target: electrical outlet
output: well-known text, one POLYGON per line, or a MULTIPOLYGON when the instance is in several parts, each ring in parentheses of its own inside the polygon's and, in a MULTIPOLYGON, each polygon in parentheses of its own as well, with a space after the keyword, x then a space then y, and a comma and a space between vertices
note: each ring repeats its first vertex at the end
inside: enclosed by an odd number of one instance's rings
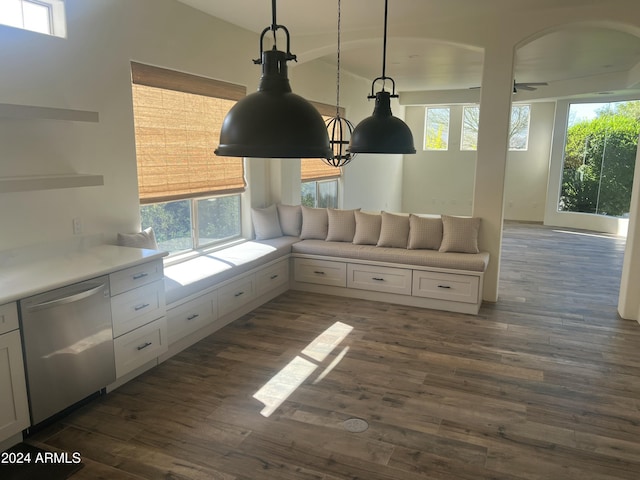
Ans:
POLYGON ((82 221, 80 217, 76 217, 72 219, 73 230, 73 234, 76 235, 81 235, 83 232, 83 228, 82 221))

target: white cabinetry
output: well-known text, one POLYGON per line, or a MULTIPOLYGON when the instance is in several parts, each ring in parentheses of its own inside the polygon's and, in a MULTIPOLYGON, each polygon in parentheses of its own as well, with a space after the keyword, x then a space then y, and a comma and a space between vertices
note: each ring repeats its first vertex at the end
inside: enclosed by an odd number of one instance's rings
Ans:
POLYGON ((159 356, 167 351, 167 327, 162 260, 156 260, 110 274, 111 306, 113 323, 114 347, 116 370, 116 377, 120 378, 129 373, 148 364, 152 366, 159 356))
POLYGON ((324 257, 318 258, 305 255, 293 257, 293 269, 294 277, 291 288, 299 290, 408 305, 418 307, 472 314, 478 313, 482 300, 483 272, 468 271, 407 265, 382 262, 372 262, 356 260, 335 261, 324 257))
POLYGON ((347 266, 347 287, 381 292, 394 293, 405 295, 411 295, 412 279, 412 270, 396 268, 355 264, 348 263, 347 266))
POLYGON ((294 258, 294 278, 298 281, 331 286, 346 287, 346 263, 341 262, 302 258, 294 258))
POLYGON ((20 432, 29 426, 29 413, 21 341, 16 302, 0 305, 0 451, 22 440, 20 432), (3 445, 6 440, 9 445, 3 445))
POLYGON ((479 296, 479 277, 470 275, 423 271, 415 271, 413 277, 413 295, 423 297, 440 299, 468 303, 477 303, 479 296))
POLYGON ((173 344, 185 337, 213 323, 217 317, 217 291, 213 291, 170 309, 167 312, 168 336, 168 341, 169 345, 173 344))
POLYGON ((248 303, 256 297, 256 281, 255 274, 251 274, 240 278, 229 283, 223 286, 218 289, 218 312, 221 317, 230 313, 248 303))

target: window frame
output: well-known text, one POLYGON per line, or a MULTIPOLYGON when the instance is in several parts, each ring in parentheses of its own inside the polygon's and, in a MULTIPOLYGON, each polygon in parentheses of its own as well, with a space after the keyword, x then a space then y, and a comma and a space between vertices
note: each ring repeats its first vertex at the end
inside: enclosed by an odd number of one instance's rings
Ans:
POLYGON ((0 22, 1 24, 27 31, 57 37, 66 38, 66 18, 64 0, 17 0, 20 6, 20 23, 15 22, 11 23, 0 22), (24 4, 30 4, 47 8, 48 16, 48 31, 35 30, 26 26, 24 4))
POLYGON ((305 205, 302 202, 303 199, 302 194, 302 185, 307 184, 314 183, 316 184, 315 191, 314 203, 313 208, 339 208, 341 195, 341 191, 339 178, 335 177, 333 178, 316 179, 312 179, 305 181, 301 182, 301 205, 305 205), (318 207, 318 203, 320 188, 320 184, 327 184, 330 183, 336 183, 336 201, 335 206, 318 207))
POLYGON ((425 107, 424 122, 423 149, 423 151, 440 152, 449 151, 449 136, 451 129, 451 106, 445 106, 435 105, 425 107), (447 110, 447 115, 446 134, 445 136, 446 140, 446 144, 444 148, 434 148, 428 146, 429 140, 429 110, 447 110))
MULTIPOLYGON (((531 104, 512 104, 510 116, 509 135, 509 139, 508 152, 524 152, 528 151, 529 138, 530 134, 531 116, 531 104), (515 148, 510 145, 513 137, 513 111, 518 108, 528 108, 525 144, 524 148, 515 148)), ((478 110, 478 118, 480 108, 479 104, 469 104, 467 105, 463 105, 462 112, 461 130, 460 139, 460 151, 465 151, 470 152, 477 151, 477 129, 475 133, 476 141, 476 148, 464 148, 465 130, 465 113, 467 110, 472 108, 478 110)))
MULTIPOLYGON (((202 251, 209 251, 244 240, 243 235, 245 224, 244 219, 246 183, 246 159, 231 159, 242 163, 242 177, 239 177, 240 167, 234 163, 227 171, 236 172, 232 177, 232 184, 224 173, 208 177, 211 167, 204 165, 208 173, 202 173, 214 183, 202 182, 202 177, 197 177, 185 190, 183 178, 176 184, 170 175, 161 189, 155 190, 153 181, 149 185, 151 189, 142 190, 140 171, 148 166, 141 167, 140 152, 144 144, 156 157, 170 159, 178 153, 185 159, 181 162, 195 161, 194 168, 200 169, 202 161, 201 154, 195 150, 201 149, 202 145, 197 144, 189 152, 189 135, 180 143, 176 145, 175 151, 164 143, 144 142, 138 145, 139 135, 144 135, 142 128, 148 123, 152 128, 171 133, 173 128, 183 129, 183 125, 179 120, 177 128, 159 113, 157 117, 153 116, 154 111, 163 110, 157 107, 154 97, 165 91, 175 94, 184 94, 184 104, 178 103, 172 106, 179 113, 197 99, 194 95, 220 100, 236 102, 246 94, 246 88, 241 86, 177 71, 131 62, 133 110, 136 141, 136 163, 138 167, 139 183, 139 203, 141 222, 144 218, 143 209, 148 206, 167 204, 186 201, 189 207, 189 231, 190 247, 170 250, 171 260, 187 258, 202 251), (238 233, 209 241, 203 241, 199 211, 200 202, 208 200, 228 197, 237 198, 237 222, 231 227, 238 233), (135 90, 141 86, 156 89, 151 93, 147 90, 135 90), (137 92, 143 92, 152 97, 136 97, 137 92), (140 107, 143 117, 137 117, 136 111, 140 107), (136 123, 136 118, 145 118, 144 122, 136 123), (242 187, 236 186, 241 181, 242 187)), ((199 117, 207 117, 210 113, 205 106, 199 117)), ((214 110, 218 115, 217 106, 213 105, 214 110)), ((152 163, 152 171, 158 167, 152 163)), ((142 228, 153 225, 141 224, 142 228)), ((206 148, 210 151, 213 156, 213 148, 206 148)), ((222 104, 222 111, 226 108, 226 104, 222 104)), ((223 118, 218 118, 220 125, 223 118)), ((185 225, 180 222, 176 226, 185 225)))

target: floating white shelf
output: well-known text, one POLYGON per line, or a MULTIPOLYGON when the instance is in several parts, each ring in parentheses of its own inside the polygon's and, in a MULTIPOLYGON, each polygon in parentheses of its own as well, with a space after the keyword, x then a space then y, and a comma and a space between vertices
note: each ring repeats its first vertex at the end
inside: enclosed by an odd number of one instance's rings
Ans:
POLYGON ((104 185, 104 179, 102 175, 82 174, 65 174, 63 175, 41 175, 0 178, 0 193, 6 193, 28 191, 71 188, 94 186, 99 186, 104 185))
POLYGON ((98 112, 58 108, 24 105, 0 103, 0 118, 25 119, 46 119, 87 122, 99 122, 99 117, 98 112))

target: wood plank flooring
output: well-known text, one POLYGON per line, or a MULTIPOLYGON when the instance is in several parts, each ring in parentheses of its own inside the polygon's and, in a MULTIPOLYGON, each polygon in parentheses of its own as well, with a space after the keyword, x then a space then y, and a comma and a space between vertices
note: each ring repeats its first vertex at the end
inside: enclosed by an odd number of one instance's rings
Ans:
POLYGON ((432 479, 501 480, 640 479, 640 324, 619 319, 616 310, 624 239, 531 225, 507 224, 505 231, 499 303, 483 305, 478 316, 465 315, 289 291, 131 382, 28 439, 40 446, 81 452, 85 466, 73 479, 356 480, 421 480, 432 479), (362 433, 347 432, 342 423, 352 417, 366 420, 370 427, 362 433), (276 398, 281 391, 290 391, 288 398, 276 398))

